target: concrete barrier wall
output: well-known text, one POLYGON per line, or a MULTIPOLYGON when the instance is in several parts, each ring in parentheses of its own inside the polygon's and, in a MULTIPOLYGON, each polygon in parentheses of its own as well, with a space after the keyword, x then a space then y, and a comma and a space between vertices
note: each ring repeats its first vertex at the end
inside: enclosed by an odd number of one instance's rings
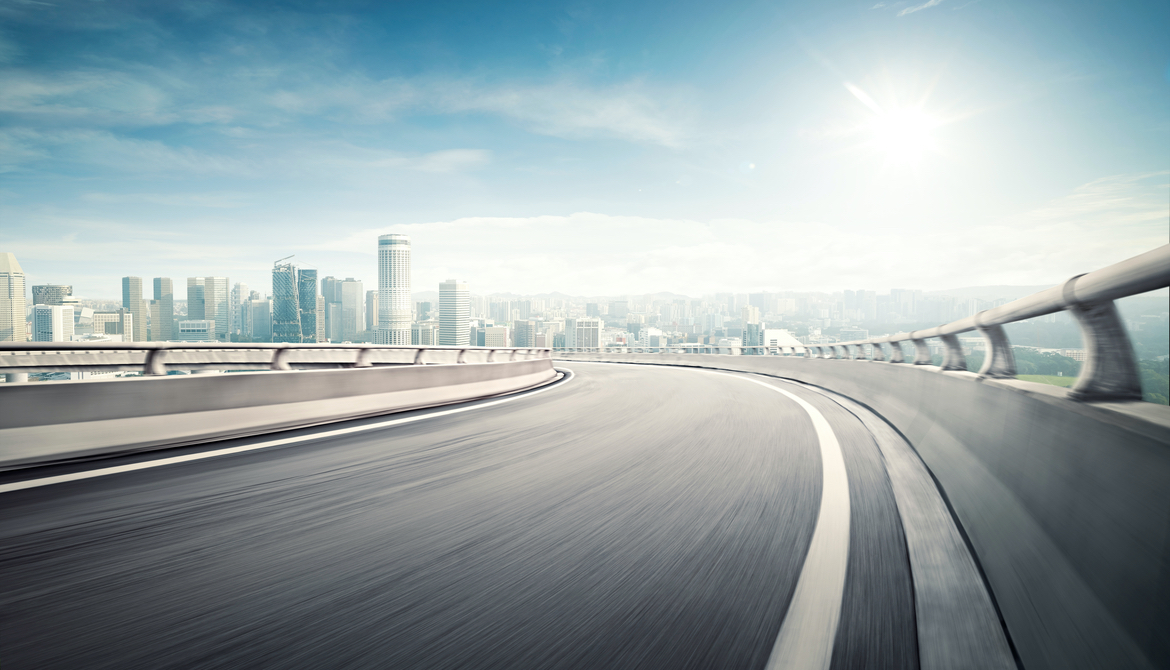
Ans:
POLYGON ((635 362, 757 372, 820 386, 868 405, 906 436, 935 476, 978 556, 1024 668, 1170 668, 1170 409, 1148 403, 1088 404, 1067 400, 1067 390, 1023 382, 980 380, 973 373, 945 372, 929 366, 785 357, 648 354, 556 354, 559 359, 635 362))
POLYGON ((430 365, 134 378, 87 381, 0 384, 0 470, 74 459, 167 447, 262 433, 346 419, 458 402, 516 391, 553 380, 556 373, 549 358, 524 361, 451 365, 430 365))

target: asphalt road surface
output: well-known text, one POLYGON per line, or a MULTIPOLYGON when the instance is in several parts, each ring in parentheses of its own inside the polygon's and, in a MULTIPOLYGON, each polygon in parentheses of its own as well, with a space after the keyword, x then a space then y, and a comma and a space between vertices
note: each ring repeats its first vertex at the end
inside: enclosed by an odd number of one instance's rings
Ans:
MULTIPOLYGON (((0 668, 749 668, 765 668, 785 623, 817 524, 824 486, 822 448, 811 415, 797 401, 746 376, 683 369, 573 362, 571 380, 506 403, 335 437, 0 494, 0 668)), ((903 532, 878 447, 856 417, 826 397, 778 380, 763 380, 800 398, 822 415, 835 434, 848 478, 848 551, 842 596, 822 598, 810 577, 811 604, 840 611, 831 643, 831 668, 916 668, 918 664, 912 585, 903 532)))

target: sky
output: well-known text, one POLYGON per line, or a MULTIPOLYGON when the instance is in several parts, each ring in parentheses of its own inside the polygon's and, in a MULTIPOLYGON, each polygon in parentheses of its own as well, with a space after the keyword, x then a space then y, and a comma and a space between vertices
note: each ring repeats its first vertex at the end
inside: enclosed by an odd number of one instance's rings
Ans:
POLYGON ((267 292, 273 260, 288 256, 325 276, 354 277, 376 289, 376 237, 392 231, 413 236, 413 290, 434 290, 444 278, 466 279, 475 293, 604 295, 911 288, 1051 284, 1170 243, 1170 4, 980 0, 809 2, 169 2, 0 0, 0 251, 14 252, 32 283, 67 283, 83 298, 118 298, 121 276, 170 276, 181 293, 187 276, 224 276, 267 292))

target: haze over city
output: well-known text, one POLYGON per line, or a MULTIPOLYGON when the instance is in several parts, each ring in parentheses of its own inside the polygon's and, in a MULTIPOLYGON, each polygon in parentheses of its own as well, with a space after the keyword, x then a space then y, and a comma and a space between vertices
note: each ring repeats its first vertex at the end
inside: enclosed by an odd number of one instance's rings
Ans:
POLYGON ((474 4, 426 5, 185 3, 6 3, 0 6, 0 218, 5 246, 18 254, 32 283, 63 283, 87 298, 117 298, 120 276, 226 276, 267 291, 272 260, 291 254, 329 274, 376 283, 376 237, 391 232, 410 234, 415 244, 413 286, 432 290, 447 277, 465 278, 477 293, 617 295, 669 292, 696 297, 716 292, 941 289, 981 285, 1047 285, 1153 248, 1167 241, 1170 50, 1162 32, 1170 16, 1165 4, 930 2, 919 3, 570 4, 474 4))

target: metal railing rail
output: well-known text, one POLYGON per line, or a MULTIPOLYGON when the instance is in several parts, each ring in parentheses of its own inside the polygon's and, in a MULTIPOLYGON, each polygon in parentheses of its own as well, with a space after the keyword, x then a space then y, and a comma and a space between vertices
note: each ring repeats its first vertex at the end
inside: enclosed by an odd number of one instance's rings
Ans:
POLYGON ((1081 330, 1086 357, 1069 397, 1077 400, 1110 401, 1142 400, 1140 374, 1133 348, 1113 300, 1170 286, 1170 243, 1129 259, 1096 271, 1075 276, 1061 284, 1003 305, 933 328, 846 342, 804 345, 797 347, 679 344, 657 347, 621 347, 557 350, 582 353, 720 353, 726 349, 729 353, 781 354, 802 355, 811 358, 863 360, 897 364, 906 362, 902 344, 909 341, 914 347, 913 365, 932 365, 932 357, 927 340, 938 339, 943 343, 945 353, 941 369, 947 371, 967 371, 967 363, 957 335, 977 330, 985 341, 986 356, 978 375, 985 378, 1015 378, 1017 370, 1012 348, 1003 325, 1068 310, 1075 317, 1081 330))
POLYGON ((551 357, 551 350, 546 348, 482 347, 356 344, 280 343, 134 342, 126 343, 47 342, 0 343, 0 373, 15 374, 74 371, 139 371, 149 375, 166 375, 168 370, 285 370, 305 368, 336 367, 360 368, 381 365, 468 364, 469 354, 487 363, 503 362, 551 357))

